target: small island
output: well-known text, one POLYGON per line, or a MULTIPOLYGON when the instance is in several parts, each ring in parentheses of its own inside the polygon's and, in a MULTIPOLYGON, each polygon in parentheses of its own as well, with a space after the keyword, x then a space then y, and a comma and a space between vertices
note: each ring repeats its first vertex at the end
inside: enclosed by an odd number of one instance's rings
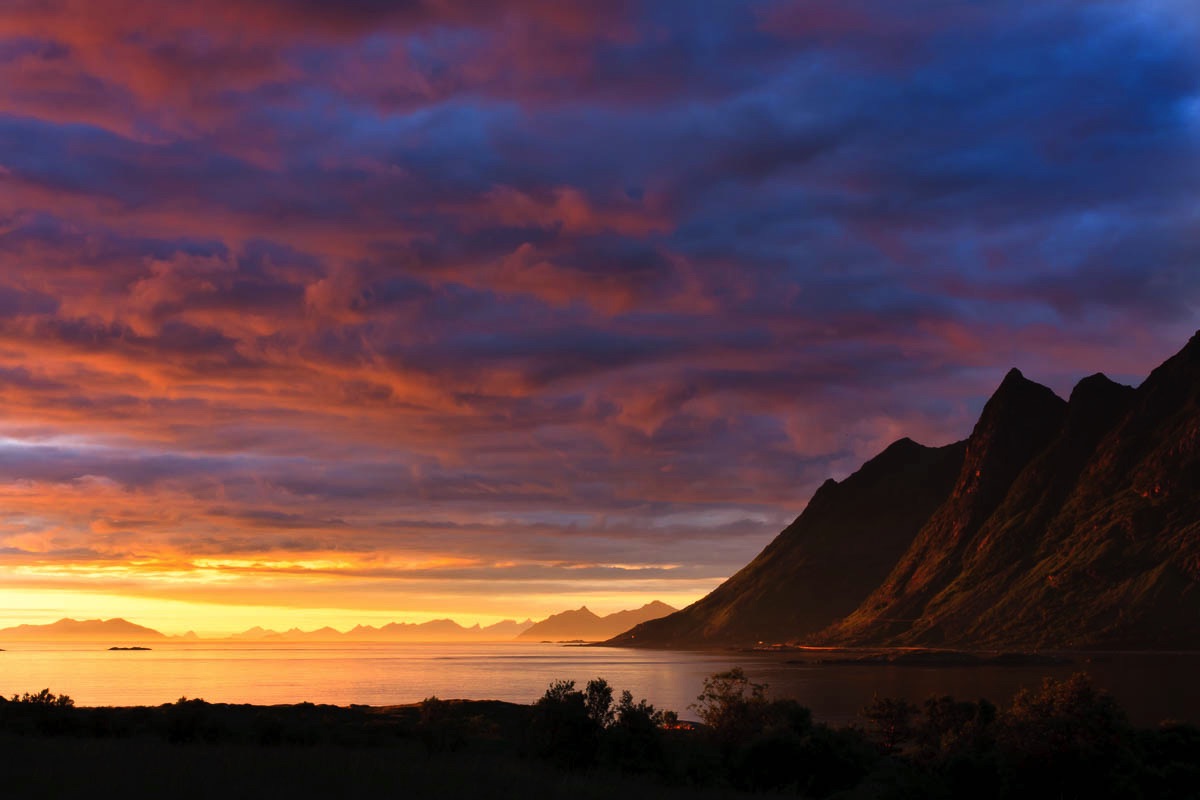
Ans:
POLYGON ((107 649, 110 651, 148 651, 153 648, 142 646, 130 646, 126 647, 120 646, 113 646, 107 649))

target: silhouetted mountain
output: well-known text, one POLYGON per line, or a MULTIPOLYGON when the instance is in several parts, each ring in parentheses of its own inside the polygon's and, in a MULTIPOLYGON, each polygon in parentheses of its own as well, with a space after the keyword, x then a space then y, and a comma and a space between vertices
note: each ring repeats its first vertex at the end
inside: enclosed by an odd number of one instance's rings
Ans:
POLYGON ((599 616, 584 607, 555 614, 535 624, 520 634, 517 639, 531 641, 603 641, 637 624, 671 614, 676 609, 659 601, 653 601, 638 609, 621 611, 605 616, 599 616))
MULTIPOLYGON (((940 625, 948 639, 999 645, 1194 649, 1200 641, 1200 339, 1194 336, 1188 346, 1153 372, 1145 382, 1124 400, 1124 413, 1114 414, 1072 483, 1044 522, 1026 528, 1028 568, 991 592, 991 610, 973 626, 949 626, 961 612, 956 602, 930 608, 922 624, 931 626, 931 634, 916 626, 908 640, 936 639, 940 625)), ((1095 388, 1081 385, 1071 399, 1098 405, 1095 388)), ((970 567, 976 573, 998 559, 991 558, 970 567)))
POLYGON ((449 619, 439 619, 421 623, 408 623, 392 622, 379 627, 359 625, 345 632, 328 627, 310 631, 305 631, 295 628, 282 632, 268 630, 257 626, 229 638, 234 640, 276 642, 337 642, 362 641, 392 642, 403 641, 509 641, 534 624, 531 619, 520 622, 505 620, 483 628, 477 624, 467 628, 449 619))
POLYGON ((505 620, 482 628, 481 633, 489 639, 499 640, 512 640, 535 624, 531 618, 523 621, 505 620))
MULTIPOLYGON (((982 644, 1033 646, 1041 643, 1040 638, 1023 635, 1005 642, 998 634, 1010 622, 1005 618, 1013 611, 997 599, 1017 587, 1027 593, 1021 577, 1033 571, 1044 547, 1047 530, 1072 491, 1078 486, 1080 476, 1102 438, 1128 410, 1135 391, 1098 374, 1082 380, 1073 391, 1058 436, 1024 468, 1011 485, 1003 501, 956 556, 948 558, 943 571, 944 585, 915 611, 914 619, 896 642, 982 644)), ((866 615, 859 613, 830 633, 830 638, 862 639, 865 629, 855 629, 855 624, 866 615)), ((906 611, 918 605, 909 599, 906 611)))
POLYGON ((40 625, 24 624, 0 630, 0 641, 59 641, 63 642, 82 641, 124 642, 158 640, 167 639, 165 635, 155 630, 132 623, 120 618, 104 620, 79 620, 64 618, 53 623, 40 625))
POLYGON ((817 490, 804 512, 749 564, 703 599, 669 616, 640 625, 615 638, 612 643, 642 646, 689 646, 782 641, 816 632, 850 612, 885 578, 952 487, 963 461, 964 443, 938 448, 926 447, 902 438, 840 483, 829 479, 817 490))
POLYGON ((948 456, 964 443, 937 451, 898 442, 843 483, 822 485, 800 518, 748 565, 706 597, 681 612, 614 638, 612 644, 696 646, 764 641, 863 646, 946 646, 962 648, 1195 648, 1200 642, 1200 333, 1134 390, 1096 374, 1079 382, 1067 403, 1012 369, 986 405, 957 465, 948 456), (957 478, 921 481, 907 460, 900 469, 887 456, 903 444, 902 453, 944 453, 957 478), (862 591, 861 603, 841 594, 831 609, 829 600, 841 582, 862 591), (911 501, 903 486, 925 491, 924 503, 911 501), (856 544, 876 557, 869 561, 854 555, 856 544), (872 552, 871 541, 885 543, 872 552))
POLYGON ((476 625, 465 627, 450 619, 439 619, 421 623, 392 622, 379 627, 359 625, 343 633, 328 627, 312 631, 296 629, 280 632, 255 627, 229 638, 245 641, 289 642, 390 641, 465 641, 560 640, 575 639, 598 641, 607 638, 644 620, 671 613, 675 609, 656 600, 639 609, 619 612, 601 618, 585 608, 554 615, 541 622, 505 620, 489 626, 476 625))
POLYGON ((269 636, 276 636, 281 635, 277 632, 272 630, 262 628, 261 626, 254 626, 244 632, 231 634, 228 639, 253 641, 262 639, 269 636))
POLYGON ((837 637, 878 641, 899 633, 911 626, 927 603, 958 575, 961 562, 978 531, 1004 499, 1013 482, 1027 463, 1055 437, 1064 419, 1067 405, 1049 389, 1026 379, 1018 370, 1012 369, 986 405, 966 445, 966 454, 953 488, 882 583, 844 622, 837 624, 837 637))

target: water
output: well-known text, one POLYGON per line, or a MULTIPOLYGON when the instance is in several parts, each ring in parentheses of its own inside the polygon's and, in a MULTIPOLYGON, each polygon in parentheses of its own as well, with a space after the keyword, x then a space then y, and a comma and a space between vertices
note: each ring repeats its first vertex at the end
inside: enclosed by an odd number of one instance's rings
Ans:
POLYGON ((1037 688, 1044 676, 1064 678, 1077 671, 1087 671, 1098 685, 1113 692, 1137 724, 1150 725, 1167 718, 1200 722, 1200 693, 1193 684, 1200 671, 1200 653, 1093 655, 1068 665, 1008 667, 904 667, 795 664, 793 655, 769 653, 714 653, 569 647, 534 643, 454 644, 273 644, 233 643, 156 644, 152 651, 109 651, 95 644, 13 644, 0 654, 0 694, 47 689, 72 696, 79 705, 158 705, 186 696, 216 702, 269 704, 303 702, 382 705, 416 702, 429 696, 533 702, 553 680, 570 679, 580 685, 600 675, 618 690, 626 689, 660 707, 678 711, 686 719, 706 675, 740 665, 753 680, 768 683, 771 697, 792 697, 812 708, 818 720, 839 724, 848 723, 875 694, 921 700, 933 694, 950 694, 964 700, 986 697, 1002 705, 1021 687, 1037 688))

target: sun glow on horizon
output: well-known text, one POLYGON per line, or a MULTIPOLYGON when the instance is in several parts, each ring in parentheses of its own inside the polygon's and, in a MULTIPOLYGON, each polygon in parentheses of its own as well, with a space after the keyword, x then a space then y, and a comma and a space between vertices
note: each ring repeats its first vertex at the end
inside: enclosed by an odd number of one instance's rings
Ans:
POLYGON ((477 624, 484 627, 506 620, 541 619, 555 613, 584 606, 600 615, 635 608, 657 599, 679 609, 699 598, 705 591, 678 594, 667 592, 652 594, 584 594, 567 601, 560 595, 533 595, 505 606, 512 612, 481 613, 452 599, 435 608, 384 608, 365 606, 334 606, 308 607, 297 605, 259 604, 180 599, 103 591, 0 588, 0 628, 26 624, 48 624, 63 618, 94 619, 122 618, 173 637, 193 632, 202 638, 222 638, 256 626, 281 631, 298 628, 306 631, 329 626, 343 632, 357 625, 379 626, 394 622, 419 624, 439 619, 451 619, 466 628, 477 624))

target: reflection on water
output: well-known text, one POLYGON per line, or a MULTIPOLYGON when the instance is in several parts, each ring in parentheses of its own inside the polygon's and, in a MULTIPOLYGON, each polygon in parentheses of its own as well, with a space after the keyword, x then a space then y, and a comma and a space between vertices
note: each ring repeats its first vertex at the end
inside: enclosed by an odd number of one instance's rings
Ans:
POLYGON ((46 689, 71 695, 80 705, 161 704, 186 696, 217 702, 273 704, 302 702, 385 705, 419 701, 428 696, 496 699, 526 703, 537 699, 552 680, 572 679, 581 685, 597 675, 663 708, 678 710, 685 719, 707 674, 741 665, 754 680, 768 683, 771 696, 790 696, 811 707, 819 720, 847 723, 875 694, 921 700, 933 694, 950 694, 965 700, 985 697, 1002 704, 1022 687, 1037 687, 1044 676, 1064 678, 1076 671, 1088 671, 1098 685, 1111 690, 1139 725, 1170 718, 1200 722, 1200 694, 1192 684, 1200 669, 1200 653, 1084 655, 1069 665, 1014 667, 915 667, 790 664, 786 654, 713 653, 569 647, 533 643, 461 644, 356 644, 314 645, 241 643, 157 644, 148 652, 110 652, 101 645, 13 644, 0 654, 0 694, 46 689))

